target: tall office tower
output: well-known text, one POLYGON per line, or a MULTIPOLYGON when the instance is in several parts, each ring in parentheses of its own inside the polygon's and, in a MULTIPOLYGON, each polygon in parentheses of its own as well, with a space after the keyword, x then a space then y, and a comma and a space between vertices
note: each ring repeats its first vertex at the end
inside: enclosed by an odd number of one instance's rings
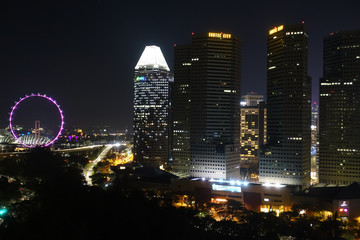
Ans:
POLYGON ((178 46, 174 45, 174 74, 173 101, 173 141, 172 158, 173 156, 172 168, 174 173, 181 177, 189 177, 190 163, 190 110, 191 98, 190 94, 191 64, 191 46, 178 46))
POLYGON ((360 76, 360 30, 355 31, 345 31, 332 34, 324 38, 323 77, 320 81, 320 107, 319 172, 319 179, 320 183, 347 185, 355 181, 360 181, 360 76))
POLYGON ((240 86, 241 88, 241 43, 239 38, 230 34, 209 32, 204 34, 192 34, 191 69, 191 129, 190 127, 191 145, 190 176, 196 177, 230 179, 239 178, 239 174, 240 154, 239 150, 240 134, 240 111, 239 104, 241 96, 240 86))
POLYGON ((258 181, 259 167, 259 157, 260 147, 266 143, 266 111, 265 104, 263 101, 263 96, 252 92, 243 96, 241 102, 240 129, 240 146, 241 144, 240 153, 240 172, 241 178, 246 179, 250 179, 254 181, 258 181))
POLYGON ((134 160, 140 162, 159 166, 163 165, 165 168, 168 163, 169 155, 170 111, 170 92, 172 79, 169 68, 163 55, 160 48, 156 46, 146 46, 135 68, 134 91, 134 154, 135 152, 134 160))
MULTIPOLYGON (((174 119, 174 131, 190 131, 190 161, 186 160, 189 155, 184 156, 185 163, 190 165, 189 173, 190 177, 229 179, 239 178, 240 154, 239 150, 240 132, 240 111, 239 107, 240 97, 240 63, 241 59, 240 54, 241 46, 240 39, 230 34, 209 32, 204 34, 193 34, 191 46, 181 48, 175 47, 175 78, 176 90, 174 102, 179 101, 183 103, 174 103, 174 115, 181 116, 174 119), (186 119, 185 129, 176 128, 176 124, 186 119), (181 111, 187 113, 182 115, 181 111)), ((184 146, 189 143, 188 138, 184 138, 184 146)), ((174 166, 176 161, 174 157, 174 166)))
POLYGON ((292 184, 305 186, 310 183, 310 145, 311 141, 310 137, 311 133, 310 127, 311 121, 311 79, 307 73, 307 35, 304 24, 297 24, 295 25, 282 25, 270 30, 267 39, 268 46, 267 59, 267 144, 262 150, 260 156, 260 169, 259 181, 283 184, 292 184))

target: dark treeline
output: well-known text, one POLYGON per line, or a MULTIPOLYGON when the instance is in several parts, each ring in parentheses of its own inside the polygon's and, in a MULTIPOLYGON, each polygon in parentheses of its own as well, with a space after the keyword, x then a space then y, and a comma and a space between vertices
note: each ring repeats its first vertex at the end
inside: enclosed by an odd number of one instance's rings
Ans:
MULTIPOLYGON (((4 221, 0 226, 0 240, 15 239, 120 239, 128 238, 143 239, 278 239, 282 236, 291 236, 297 239, 341 239, 344 229, 341 222, 334 217, 322 222, 314 218, 298 216, 297 210, 277 217, 272 213, 259 213, 246 210, 241 204, 231 201, 226 205, 209 205, 205 208, 198 209, 192 208, 176 208, 172 206, 172 199, 139 189, 125 190, 124 183, 118 178, 108 190, 98 186, 90 187, 86 186, 78 162, 83 159, 74 157, 66 159, 53 153, 49 149, 38 148, 19 160, 10 163, 5 161, 0 162, 0 170, 5 171, 7 167, 12 173, 18 187, 28 192, 28 200, 16 201, 8 204, 9 213, 4 217, 4 221), (225 220, 216 222, 209 213, 210 208, 216 208, 217 214, 222 214, 225 220)), ((5 194, 8 187, 5 181, 0 181, 0 193, 5 194)), ((12 188, 8 188, 15 198, 20 198, 12 188)))
MULTIPOLYGON (((8 206, 9 212, 0 228, 0 239, 96 239, 109 239, 130 237, 137 239, 143 238, 172 239, 219 239, 220 235, 204 231, 195 227, 195 211, 190 209, 177 209, 169 205, 160 206, 157 198, 147 198, 142 190, 133 190, 129 192, 123 192, 115 182, 112 189, 104 189, 100 187, 89 187, 84 185, 84 181, 81 171, 75 163, 75 158, 70 161, 54 154, 49 149, 35 149, 27 156, 20 160, 5 164, 12 169, 17 168, 16 176, 17 182, 22 182, 24 187, 34 194, 29 200, 19 201, 8 206)), ((4 164, 1 169, 5 170, 4 164)))

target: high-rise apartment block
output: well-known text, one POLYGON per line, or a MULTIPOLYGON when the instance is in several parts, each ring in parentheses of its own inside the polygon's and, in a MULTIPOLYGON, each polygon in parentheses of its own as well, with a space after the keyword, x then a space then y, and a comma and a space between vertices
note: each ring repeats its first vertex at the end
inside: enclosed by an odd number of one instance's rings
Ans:
POLYGON ((260 147, 266 143, 266 112, 265 103, 263 100, 264 96, 252 92, 243 96, 240 105, 241 105, 240 124, 240 169, 240 177, 244 179, 250 179, 256 181, 258 180, 259 168, 259 159, 260 147))
POLYGON ((355 181, 360 182, 360 76, 360 30, 355 31, 345 31, 331 34, 324 39, 323 72, 323 77, 320 81, 320 120, 319 171, 319 182, 329 184, 348 185, 355 181))
POLYGON ((163 165, 165 167, 168 163, 170 146, 169 142, 170 132, 170 92, 172 79, 169 68, 163 55, 160 48, 156 46, 146 46, 135 68, 134 93, 134 160, 139 162, 151 164, 155 166, 159 166, 163 165))
POLYGON ((267 39, 267 131, 267 145, 261 150, 260 158, 259 181, 272 183, 302 185, 304 186, 310 183, 310 145, 311 141, 310 136, 311 132, 310 128, 311 120, 311 79, 308 75, 307 70, 307 59, 308 49, 307 45, 308 37, 304 24, 297 24, 293 25, 282 25, 274 28, 269 31, 267 39))
POLYGON ((202 34, 193 34, 191 45, 187 46, 175 46, 175 54, 174 118, 173 161, 174 171, 185 171, 189 169, 189 177, 230 179, 239 178, 240 154, 239 150, 240 140, 240 110, 239 106, 240 98, 240 65, 241 61, 240 52, 241 44, 239 38, 231 34, 219 32, 211 32, 202 34))

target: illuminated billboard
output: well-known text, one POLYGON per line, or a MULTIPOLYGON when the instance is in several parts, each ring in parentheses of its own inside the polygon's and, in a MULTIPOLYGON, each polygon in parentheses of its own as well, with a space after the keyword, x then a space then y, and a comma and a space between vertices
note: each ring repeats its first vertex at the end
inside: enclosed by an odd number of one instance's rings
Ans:
POLYGON ((145 81, 146 80, 145 76, 139 76, 135 79, 138 81, 145 81))
POLYGON ((241 187, 237 186, 220 185, 216 184, 212 184, 212 190, 217 191, 222 191, 237 192, 241 192, 241 187))
POLYGON ((349 202, 347 201, 339 201, 339 208, 338 210, 341 215, 347 215, 349 210, 349 202))
POLYGON ((283 30, 284 26, 285 25, 281 25, 281 26, 276 27, 272 29, 269 31, 269 35, 271 35, 282 30, 283 30))
POLYGON ((222 33, 221 31, 221 33, 209 32, 208 35, 209 37, 218 38, 224 38, 229 39, 231 38, 231 34, 222 33))

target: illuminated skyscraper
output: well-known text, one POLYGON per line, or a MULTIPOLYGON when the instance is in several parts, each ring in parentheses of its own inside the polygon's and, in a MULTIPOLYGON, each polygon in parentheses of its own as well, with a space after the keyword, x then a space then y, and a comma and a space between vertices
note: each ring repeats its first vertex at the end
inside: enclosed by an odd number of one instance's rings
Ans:
POLYGON ((318 183, 319 157, 318 159, 319 153, 319 148, 318 150, 319 144, 319 105, 315 102, 314 101, 312 105, 311 116, 311 184, 315 184, 318 183))
POLYGON ((320 124, 319 128, 320 132, 319 147, 319 183, 346 185, 360 181, 360 30, 355 31, 345 31, 332 34, 324 38, 323 73, 323 77, 320 81, 320 124))
POLYGON ((134 154, 135 152, 134 160, 139 162, 148 163, 159 166, 168 164, 169 156, 169 138, 170 126, 169 122, 170 106, 170 85, 172 81, 170 70, 162 53, 160 48, 156 46, 146 46, 135 68, 134 91, 134 154))
POLYGON ((304 186, 310 183, 310 145, 311 141, 310 137, 311 111, 311 79, 307 73, 307 58, 308 50, 307 43, 308 37, 303 23, 294 25, 282 25, 270 30, 267 39, 268 47, 267 54, 267 143, 260 155, 260 169, 259 181, 286 184, 302 185, 304 186))
POLYGON ((260 147, 266 143, 266 113, 265 102, 263 102, 263 96, 252 92, 243 96, 241 102, 240 127, 240 146, 240 170, 241 178, 250 179, 257 181, 259 172, 259 157, 260 147))
POLYGON ((189 176, 194 177, 230 179, 239 177, 240 154, 239 150, 240 140, 240 110, 239 106, 241 81, 240 76, 240 51, 241 44, 239 38, 230 34, 209 32, 204 34, 193 34, 191 46, 175 46, 175 63, 174 116, 174 147, 173 151, 174 161, 174 170, 185 171, 189 166, 189 176))

